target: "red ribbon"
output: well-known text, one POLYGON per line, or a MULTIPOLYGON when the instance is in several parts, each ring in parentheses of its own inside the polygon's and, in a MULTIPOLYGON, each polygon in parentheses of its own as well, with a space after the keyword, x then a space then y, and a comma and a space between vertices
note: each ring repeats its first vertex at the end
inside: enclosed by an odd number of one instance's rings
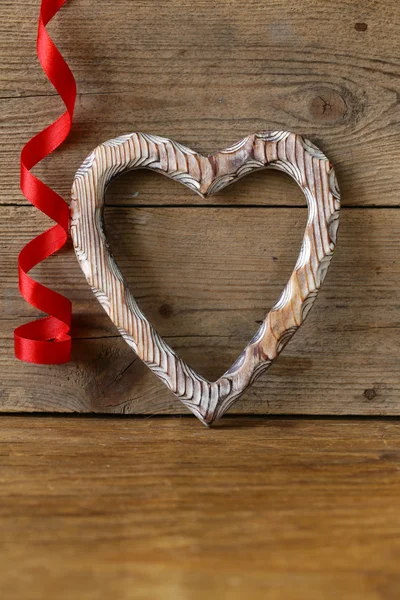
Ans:
POLYGON ((25 197, 36 207, 56 222, 54 226, 29 242, 21 251, 18 258, 19 286, 21 294, 26 301, 49 316, 28 323, 17 328, 14 333, 15 349, 15 356, 19 359, 27 362, 43 364, 61 364, 69 361, 71 349, 70 329, 72 308, 71 303, 67 298, 35 281, 28 274, 29 270, 42 261, 59 250, 67 242, 69 221, 69 208, 66 202, 55 192, 29 172, 35 165, 61 145, 70 132, 76 97, 76 84, 71 71, 46 31, 45 27, 67 0, 42 0, 40 11, 37 44, 37 55, 45 73, 62 99, 67 110, 53 123, 31 139, 24 147, 21 153, 21 189, 25 197))

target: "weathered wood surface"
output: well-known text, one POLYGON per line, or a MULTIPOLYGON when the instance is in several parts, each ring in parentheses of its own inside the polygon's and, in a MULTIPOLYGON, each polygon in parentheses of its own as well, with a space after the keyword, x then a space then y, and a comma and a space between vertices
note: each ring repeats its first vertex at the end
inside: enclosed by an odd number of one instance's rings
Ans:
POLYGON ((0 416, 0 597, 9 600, 89 600, 178 599, 211 600, 251 598, 255 600, 399 600, 400 513, 398 507, 400 492, 400 421, 382 420, 226 418, 210 431, 200 427, 193 419, 131 419, 7 417, 0 416))
MULTIPOLYGON (((170 345, 201 374, 208 378, 218 377, 232 362, 257 329, 266 312, 275 302, 294 265, 307 215, 306 209, 186 208, 110 208, 106 209, 105 220, 113 252, 127 281, 145 312, 170 345)), ((342 211, 340 243, 320 295, 308 320, 267 374, 256 383, 236 409, 242 412, 364 414, 398 414, 400 389, 399 372, 399 344, 400 304, 398 300, 398 286, 400 279, 400 215, 397 210, 355 209, 342 211)), ((73 360, 69 365, 49 367, 22 364, 12 355, 12 330, 17 325, 36 313, 16 295, 17 274, 8 261, 16 255, 24 240, 44 229, 45 219, 27 207, 2 207, 0 211, 0 239, 3 279, 1 314, 1 410, 61 410, 152 413, 181 411, 181 405, 133 355, 93 296, 71 249, 40 266, 35 272, 45 284, 58 281, 58 289, 72 298, 75 307, 73 360)))
MULTIPOLYGON (((400 185, 398 174, 400 126, 400 43, 398 33, 400 25, 400 6, 397 0, 380 0, 374 3, 342 1, 328 3, 314 0, 306 0, 296 5, 288 0, 195 2, 190 0, 106 1, 77 0, 67 4, 49 28, 77 77, 79 97, 73 134, 63 150, 36 170, 67 197, 75 171, 92 148, 111 137, 136 130, 168 136, 204 153, 225 147, 251 132, 263 129, 287 129, 304 134, 324 150, 336 167, 345 205, 399 205, 400 185)), ((62 106, 35 59, 36 24, 38 0, 3 0, 0 7, 0 99, 2 179, 0 202, 24 202, 18 190, 18 153, 23 142, 58 115, 62 106)), ((164 203, 163 191, 151 177, 146 187, 129 184, 119 188, 120 202, 132 202, 132 192, 140 192, 135 202, 164 203)), ((268 192, 259 184, 255 197, 240 199, 252 203, 268 202, 268 192)), ((179 202, 192 202, 188 195, 178 187, 179 202)))
MULTIPOLYGON (((263 380, 259 381, 240 410, 262 412, 400 413, 399 360, 399 257, 400 139, 400 37, 400 5, 394 0, 371 3, 305 1, 297 5, 286 0, 197 2, 182 1, 120 2, 77 0, 66 5, 50 29, 76 75, 79 95, 73 134, 64 148, 34 170, 68 199, 74 173, 88 152, 101 141, 136 129, 171 137, 205 154, 227 146, 253 130, 285 128, 302 133, 319 145, 335 164, 343 199, 344 208, 337 256, 310 320, 263 380), (332 319, 322 323, 333 306, 332 319)), ((128 174, 113 184, 107 199, 114 244, 121 257, 128 251, 123 267, 147 313, 174 348, 208 378, 220 375, 254 332, 259 322, 275 301, 296 260, 306 210, 261 208, 257 205, 306 207, 299 189, 281 174, 257 173, 210 199, 201 200, 179 185, 144 172, 128 174), (166 242, 174 259, 150 253, 156 237, 166 242), (185 294, 178 293, 178 254, 188 257, 179 277, 185 279, 185 294), (226 268, 232 275, 219 290, 214 276, 226 268), (200 268, 206 285, 195 287, 192 268, 200 268), (172 239, 184 223, 191 232, 180 241, 172 239), (216 202, 224 209, 197 209, 191 206, 216 202), (251 249, 252 239, 265 250, 265 260, 251 249)), ((75 300, 74 336, 82 339, 75 344, 74 361, 65 367, 36 367, 18 363, 12 356, 12 329, 37 313, 19 298, 16 287, 16 257, 20 247, 49 224, 26 204, 19 190, 18 154, 23 143, 60 113, 62 106, 34 58, 38 0, 4 0, 0 5, 0 142, 1 170, 0 204, 0 243, 1 247, 0 314, 2 371, 0 401, 2 410, 105 410, 149 412, 181 410, 179 404, 136 362, 132 363, 131 352, 116 335, 94 301, 76 263, 72 247, 36 270, 38 277, 75 300)))

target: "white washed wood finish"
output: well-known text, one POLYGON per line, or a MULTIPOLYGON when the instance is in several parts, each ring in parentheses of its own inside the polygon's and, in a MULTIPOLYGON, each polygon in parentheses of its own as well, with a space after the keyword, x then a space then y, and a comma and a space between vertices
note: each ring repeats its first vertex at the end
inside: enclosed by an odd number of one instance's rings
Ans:
POLYGON ((204 424, 209 425, 222 416, 243 393, 272 363, 305 319, 314 302, 326 273, 335 248, 340 206, 340 197, 333 168, 330 162, 316 146, 301 136, 290 132, 263 131, 248 136, 232 147, 205 157, 171 140, 142 133, 134 133, 110 140, 99 146, 89 155, 76 174, 72 190, 72 217, 71 230, 75 251, 81 267, 95 295, 125 340, 145 363, 204 424), (212 195, 250 172, 264 168, 272 168, 285 172, 296 181, 303 191, 308 205, 308 219, 299 256, 291 276, 278 301, 265 318, 255 335, 235 362, 216 382, 210 382, 199 375, 169 347, 148 321, 129 290, 109 248, 103 226, 103 212, 105 188, 113 178, 126 171, 141 168, 151 169, 179 181, 203 197, 212 195))

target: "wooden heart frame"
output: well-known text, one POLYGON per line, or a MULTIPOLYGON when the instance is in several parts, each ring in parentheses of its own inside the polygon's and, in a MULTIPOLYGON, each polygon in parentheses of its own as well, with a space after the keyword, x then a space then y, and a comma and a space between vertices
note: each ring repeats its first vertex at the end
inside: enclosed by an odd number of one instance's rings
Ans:
POLYGON ((73 184, 71 210, 72 215, 71 230, 74 247, 80 265, 95 295, 123 337, 139 357, 204 424, 209 425, 222 416, 253 382, 271 365, 306 317, 314 302, 326 273, 335 248, 340 206, 340 196, 333 167, 324 154, 313 144, 301 136, 290 132, 274 131, 263 131, 248 136, 233 146, 205 157, 171 140, 142 133, 134 133, 110 140, 99 146, 89 155, 78 171, 73 184), (203 197, 210 196, 248 173, 264 168, 272 168, 285 172, 298 183, 306 198, 308 206, 308 219, 297 263, 277 303, 267 315, 253 338, 233 365, 214 383, 200 376, 170 348, 149 322, 138 306, 123 277, 111 253, 103 228, 103 213, 105 189, 112 179, 126 171, 141 168, 151 169, 179 181, 203 197))

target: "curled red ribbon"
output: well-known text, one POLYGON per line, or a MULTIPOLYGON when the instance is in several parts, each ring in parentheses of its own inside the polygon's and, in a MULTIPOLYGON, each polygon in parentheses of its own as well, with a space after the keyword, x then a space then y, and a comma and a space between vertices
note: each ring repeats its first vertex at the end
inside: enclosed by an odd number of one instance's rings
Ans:
POLYGON ((29 242, 21 251, 18 258, 19 286, 20 292, 25 300, 49 316, 30 322, 19 327, 14 331, 15 355, 18 359, 28 362, 43 364, 61 364, 69 361, 71 349, 70 329, 72 308, 71 303, 67 298, 35 281, 28 274, 29 270, 42 261, 59 250, 67 242, 69 221, 69 206, 59 195, 29 172, 35 165, 61 145, 70 133, 76 97, 76 82, 68 66, 46 31, 45 27, 67 0, 42 0, 40 9, 37 44, 37 54, 43 70, 61 97, 67 110, 53 123, 31 139, 24 147, 21 153, 21 189, 25 197, 36 207, 56 222, 54 226, 29 242))

